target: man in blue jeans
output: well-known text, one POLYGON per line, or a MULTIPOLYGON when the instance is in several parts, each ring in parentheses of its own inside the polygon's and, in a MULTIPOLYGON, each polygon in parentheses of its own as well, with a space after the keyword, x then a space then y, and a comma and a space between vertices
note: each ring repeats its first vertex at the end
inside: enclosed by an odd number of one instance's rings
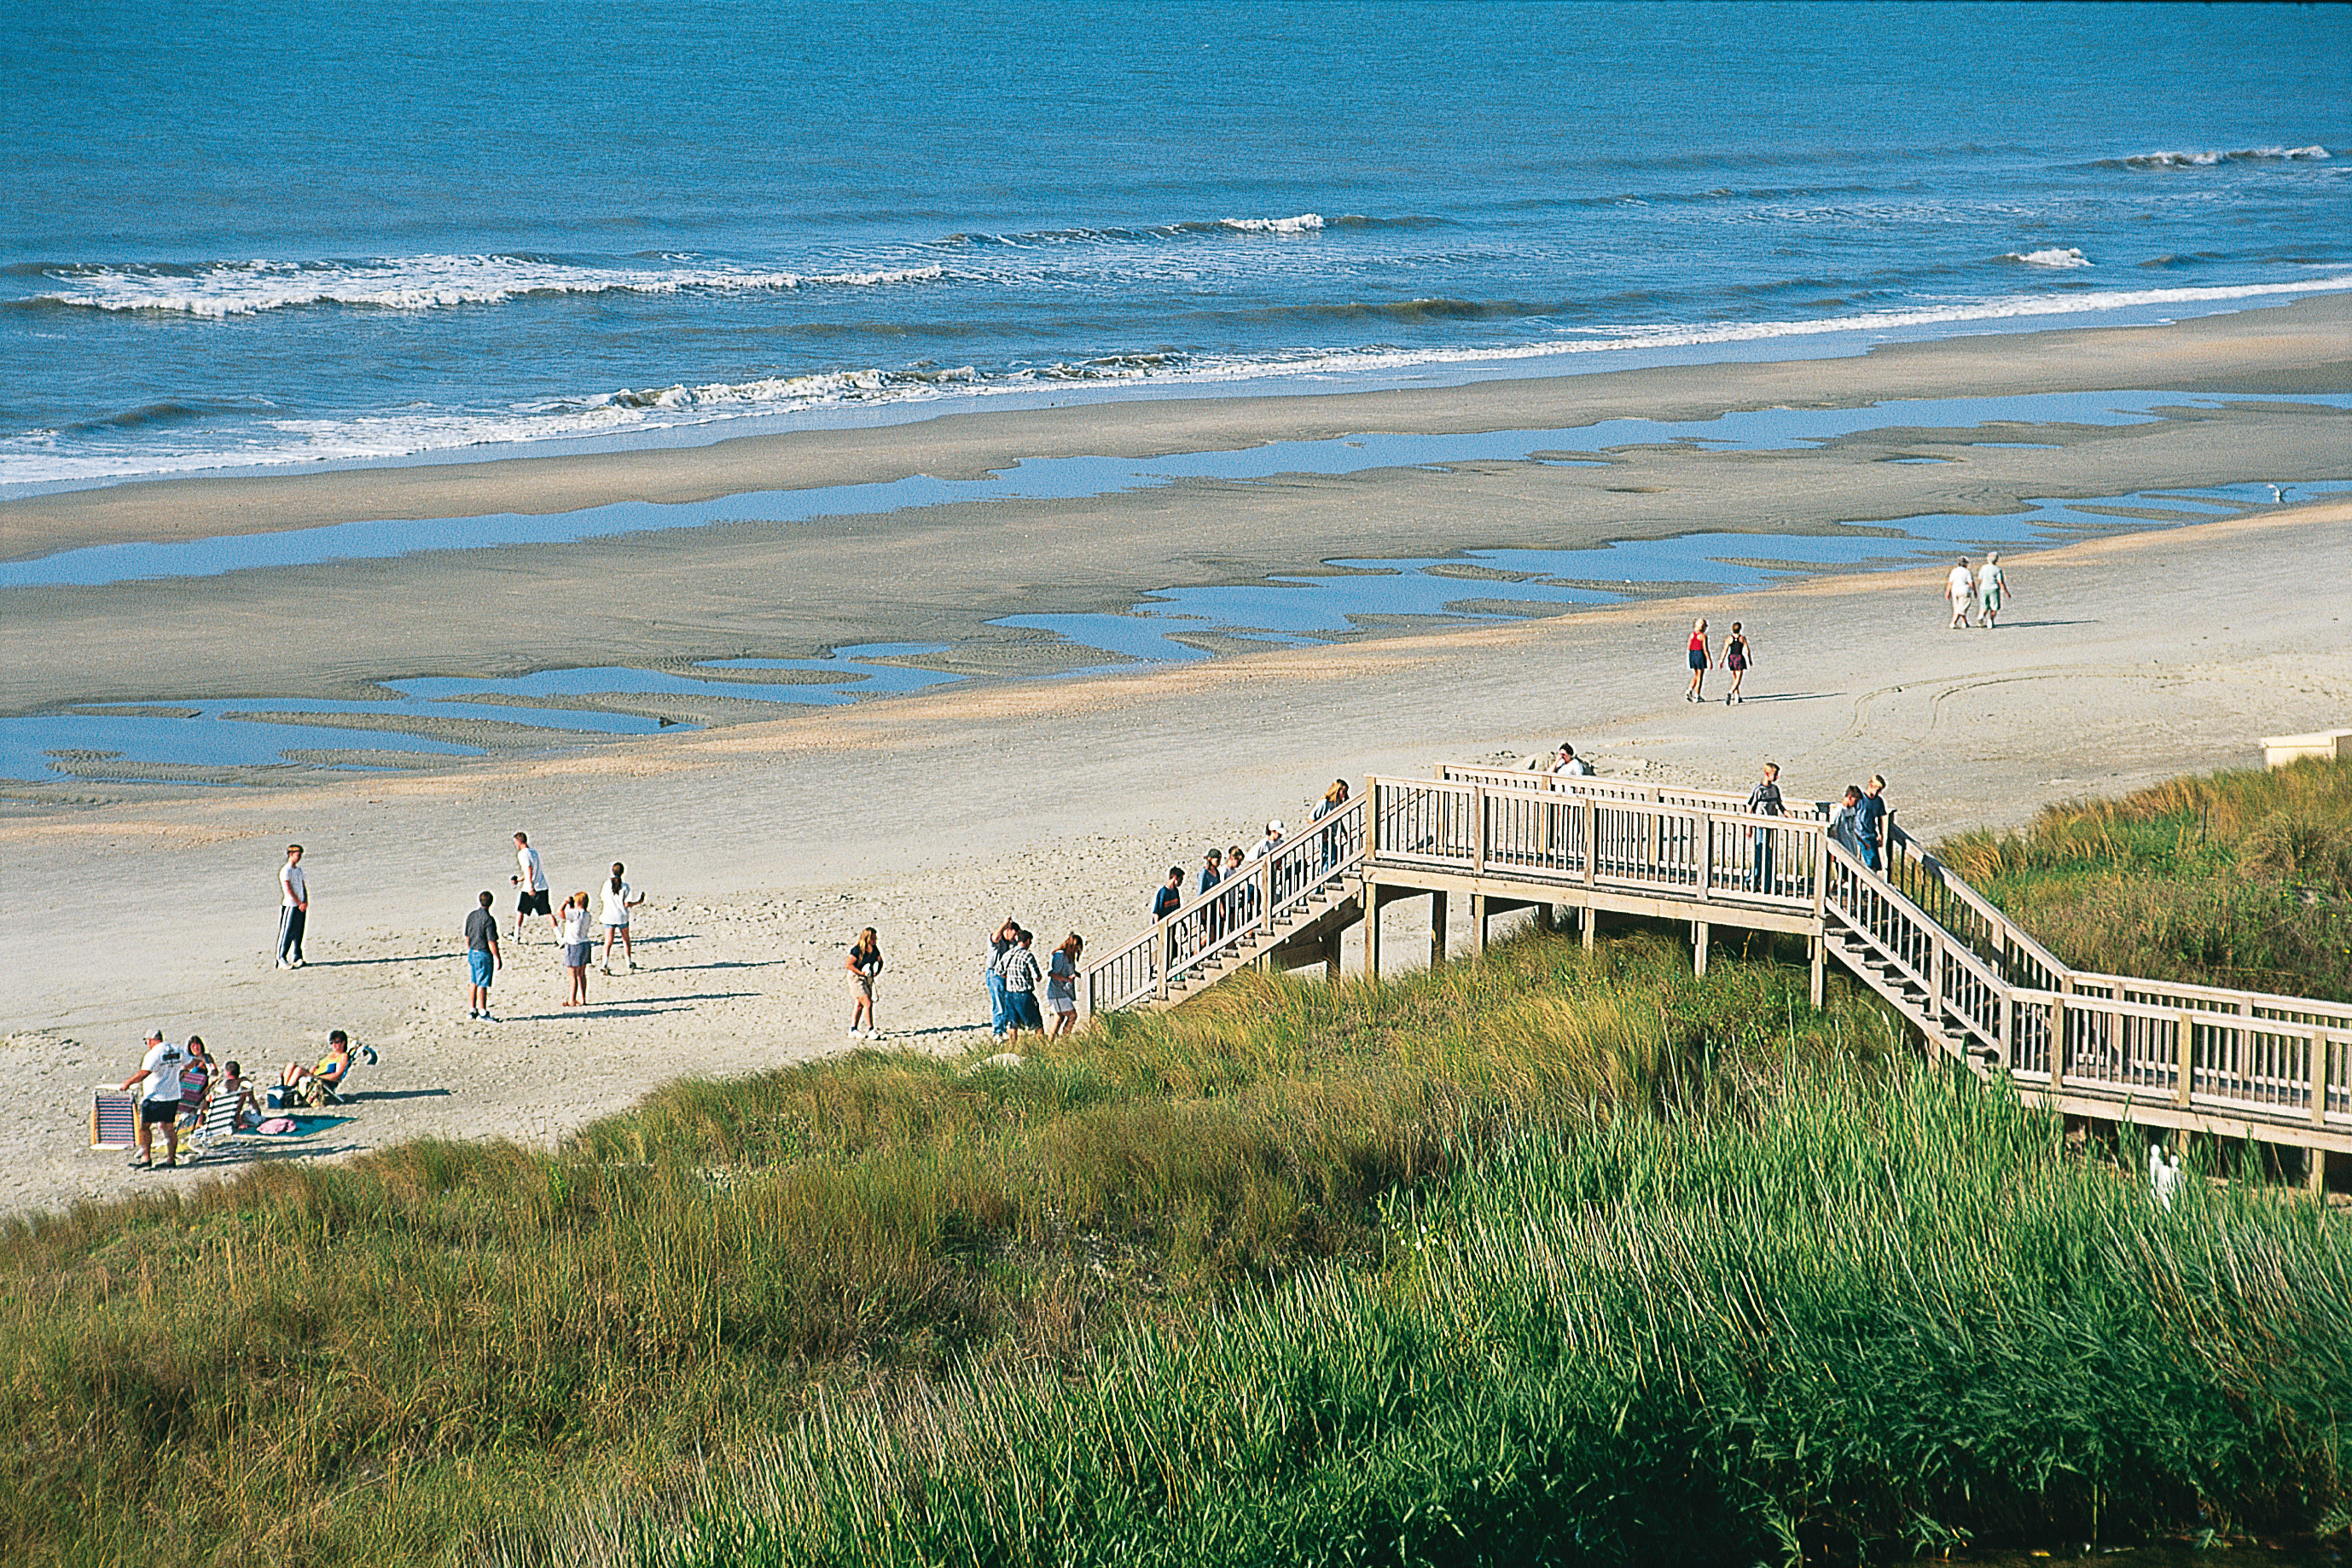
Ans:
POLYGON ((1860 844, 1860 852, 1864 864, 1873 870, 1884 870, 1883 847, 1885 841, 1886 821, 1889 812, 1881 795, 1885 784, 1882 775, 1873 774, 1866 784, 1862 799, 1857 803, 1855 819, 1860 844))
POLYGON ((491 911, 495 898, 488 890, 479 894, 477 910, 470 911, 464 924, 469 982, 469 1018, 496 1022, 489 1006, 489 990, 500 962, 495 916, 491 911))
MULTIPOLYGON (((1776 891, 1772 884, 1772 829, 1766 827, 1751 828, 1752 862, 1748 882, 1748 890, 1760 892, 1776 891)), ((1780 768, 1775 762, 1764 764, 1761 780, 1748 797, 1747 807, 1750 812, 1773 818, 1784 815, 1783 798, 1777 781, 1780 768)))

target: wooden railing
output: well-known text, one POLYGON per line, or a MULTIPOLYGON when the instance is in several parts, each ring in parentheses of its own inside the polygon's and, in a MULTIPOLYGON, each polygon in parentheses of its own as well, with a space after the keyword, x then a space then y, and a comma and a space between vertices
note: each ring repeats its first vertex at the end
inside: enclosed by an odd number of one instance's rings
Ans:
POLYGON ((1102 1011, 1169 996, 1171 982, 1274 931, 1336 879, 1350 872, 1409 883, 1416 871, 1458 875, 1535 888, 1641 894, 1675 906, 1678 917, 1705 921, 1713 905, 1733 922, 1740 907, 1810 916, 1809 928, 1926 1033, 1988 1075, 2005 1071, 2019 1087, 2082 1100, 2217 1114, 2291 1139, 2299 1129, 2352 1138, 2352 1005, 2074 970, 1891 824, 1879 869, 1833 839, 1817 811, 1770 818, 1746 811, 1744 797, 1497 768, 1448 766, 1440 780, 1373 777, 1356 799, 1087 970, 1087 1005, 1102 1011))
MULTIPOLYGON (((1440 763, 1439 781, 1482 784, 1487 787, 1572 794, 1590 798, 1708 809, 1745 810, 1746 793, 1645 784, 1591 775, 1556 774, 1536 768, 1510 768, 1482 764, 1440 763)), ((1826 821, 1833 815, 1834 803, 1786 799, 1783 804, 1785 814, 1800 818, 1826 821)))
POLYGON ((1365 853, 1366 805, 1360 797, 1348 802, 1203 893, 1197 891, 1136 939, 1086 968, 1083 993, 1088 1012, 1112 1010, 1169 997, 1171 983, 1187 973, 1205 968, 1256 937, 1267 936, 1332 881, 1361 866, 1365 853))
POLYGON ((1717 796, 1703 803, 1670 804, 1624 795, 1590 780, 1549 779, 1532 786, 1517 779, 1493 785, 1481 776, 1444 782, 1375 777, 1367 784, 1372 813, 1369 858, 1372 862, 1561 885, 1643 891, 1701 902, 1720 900, 1817 911, 1824 826, 1812 817, 1763 816, 1717 796))
POLYGON ((2352 1129, 2352 1005, 2079 970, 2064 964, 1931 856, 1899 836, 1888 846, 1886 876, 1875 879, 1841 847, 1831 845, 1830 913, 1866 938, 1878 954, 1902 961, 1912 978, 1942 1004, 1939 1022, 1958 1026, 1990 1064, 1998 1063, 2019 1082, 2058 1093, 2228 1112, 2255 1122, 2303 1121, 2315 1128, 2352 1129))

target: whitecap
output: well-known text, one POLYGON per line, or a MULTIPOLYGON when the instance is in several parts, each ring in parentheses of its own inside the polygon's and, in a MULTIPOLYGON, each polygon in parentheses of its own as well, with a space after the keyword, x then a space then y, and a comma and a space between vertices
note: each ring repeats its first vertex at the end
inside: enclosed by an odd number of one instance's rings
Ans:
POLYGON ((2021 253, 2007 253, 2000 259, 2055 269, 2084 268, 2094 265, 2078 247, 2046 247, 2021 253))
POLYGON ((1242 233, 1265 233, 1281 235, 1296 235, 1320 230, 1325 227, 1325 221, 1319 214, 1307 213, 1282 218, 1225 218, 1219 220, 1219 226, 1231 231, 1242 233))
POLYGON ((592 266, 530 256, 419 256, 363 261, 287 261, 265 259, 182 267, 100 267, 58 269, 49 275, 60 287, 38 296, 48 302, 112 311, 158 311, 217 320, 294 308, 333 306, 410 311, 497 304, 529 296, 625 293, 740 292, 830 287, 873 287, 934 281, 947 276, 941 266, 808 273, 787 270, 680 265, 667 269, 592 266))

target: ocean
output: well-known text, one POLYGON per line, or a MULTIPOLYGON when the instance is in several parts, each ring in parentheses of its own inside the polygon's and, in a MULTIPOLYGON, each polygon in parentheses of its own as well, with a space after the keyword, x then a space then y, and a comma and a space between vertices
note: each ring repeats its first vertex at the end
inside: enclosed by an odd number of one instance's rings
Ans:
POLYGON ((1077 397, 1327 390, 1699 358, 1799 353, 1887 338, 2177 318, 2352 286, 2352 13, 2327 7, 1182 4, 1126 5, 507 3, 389 8, 198 1, 142 7, 26 7, 1 34, 0 495, 166 473, 551 449, 1077 397))

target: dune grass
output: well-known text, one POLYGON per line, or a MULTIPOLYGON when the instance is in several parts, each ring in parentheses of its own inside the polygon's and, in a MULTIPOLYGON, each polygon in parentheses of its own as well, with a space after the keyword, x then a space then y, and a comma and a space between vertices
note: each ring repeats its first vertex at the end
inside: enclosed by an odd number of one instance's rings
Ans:
POLYGON ((1325 1265, 1194 1321, 1134 1326, 1065 1369, 981 1365, 919 1391, 826 1394, 756 1463, 691 1508, 571 1524, 559 1561, 686 1568, 845 1563, 1099 1564, 1846 1562, 1979 1543, 2126 1541, 2149 1531, 2342 1524, 2347 1490, 2341 1412, 2352 1408, 2352 1236, 2341 1223, 2242 1187, 2195 1187, 2168 1212, 2116 1169, 2068 1157, 2056 1120, 1931 1066, 1873 1075, 1836 1064, 1792 1067, 1769 1093, 1653 1115, 1612 1115, 1486 1145, 1451 1184, 1391 1205, 1387 1267, 1325 1265))
POLYGON ((1936 854, 2071 965, 2092 970, 2352 1001, 2352 763, 2311 760, 2275 771, 2238 771, 2178 779, 2117 799, 2050 806, 2023 832, 1960 834, 1936 846, 1936 854))
POLYGON ((1165 1019, 1118 1018, 1008 1074, 901 1054, 866 1053, 730 1082, 677 1082, 549 1153, 500 1144, 411 1143, 335 1166, 271 1165, 197 1188, 11 1223, 0 1234, 0 1556, 10 1563, 416 1562, 521 1530, 579 1495, 656 1496, 787 1426, 821 1396, 866 1387, 926 1389, 992 1368, 1075 1366, 1112 1331, 1192 1320, 1234 1296, 1339 1260, 1375 1268, 1386 1251, 1382 1205, 1440 1186, 1497 1138, 1660 1098, 1728 1102, 1762 1090, 1792 1058, 1876 1057, 1892 1043, 1884 1016, 1851 992, 1819 1015, 1804 1005, 1801 970, 1726 963, 1698 982, 1673 942, 1631 935, 1588 957, 1569 942, 1537 939, 1403 984, 1323 986, 1247 977, 1165 1019))

